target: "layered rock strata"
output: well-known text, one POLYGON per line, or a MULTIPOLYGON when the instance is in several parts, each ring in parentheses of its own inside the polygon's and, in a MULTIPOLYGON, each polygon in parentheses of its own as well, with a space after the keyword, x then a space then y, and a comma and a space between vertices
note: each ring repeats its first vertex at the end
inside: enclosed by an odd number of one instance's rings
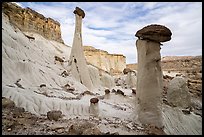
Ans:
POLYGON ((119 74, 121 74, 126 66, 126 57, 124 55, 120 54, 110 54, 106 51, 98 49, 93 48, 95 47, 89 46, 84 46, 84 52, 87 62, 103 70, 108 72, 109 73, 114 75, 119 74))
POLYGON ((39 34, 50 40, 54 40, 60 42, 60 43, 64 43, 61 36, 60 24, 58 21, 52 20, 54 19, 44 17, 43 15, 29 8, 22 8, 16 4, 15 3, 3 2, 2 5, 2 12, 6 14, 9 18, 10 23, 15 26, 19 28, 21 31, 25 31, 34 32, 39 34))

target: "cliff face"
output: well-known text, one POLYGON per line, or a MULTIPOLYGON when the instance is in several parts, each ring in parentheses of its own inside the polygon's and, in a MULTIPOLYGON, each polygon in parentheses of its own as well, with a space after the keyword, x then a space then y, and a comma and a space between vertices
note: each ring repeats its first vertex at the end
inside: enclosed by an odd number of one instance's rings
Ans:
POLYGON ((60 23, 50 18, 47 18, 33 10, 29 8, 22 8, 17 5, 14 3, 3 2, 2 5, 2 12, 6 14, 9 18, 10 23, 17 27, 22 31, 26 31, 33 32, 37 33, 43 36, 48 39, 57 41, 63 43, 64 43, 61 37, 60 23))
POLYGON ((106 51, 100 50, 95 48, 91 46, 84 46, 84 51, 85 57, 87 61, 87 62, 99 68, 112 74, 118 74, 122 73, 123 69, 126 68, 126 57, 124 55, 120 54, 110 54, 106 51))
MULTIPOLYGON (((163 70, 169 71, 167 70, 174 71, 182 71, 191 70, 196 71, 198 72, 202 70, 202 56, 166 56, 168 57, 163 57, 161 60, 162 71, 163 70)), ((127 68, 134 69, 132 70, 137 70, 137 64, 127 64, 127 68)))
POLYGON ((165 70, 178 70, 182 71, 189 70, 193 70, 198 72, 202 70, 202 56, 189 56, 173 57, 175 56, 171 57, 167 56, 168 57, 163 57, 162 60, 162 69, 165 70))

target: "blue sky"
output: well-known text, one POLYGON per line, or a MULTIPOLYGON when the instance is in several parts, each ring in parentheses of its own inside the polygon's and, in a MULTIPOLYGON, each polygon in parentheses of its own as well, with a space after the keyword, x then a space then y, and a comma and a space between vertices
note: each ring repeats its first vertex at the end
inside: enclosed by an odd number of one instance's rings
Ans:
POLYGON ((83 44, 92 46, 96 48, 108 51, 110 53, 122 54, 126 56, 126 63, 133 63, 137 62, 137 51, 135 43, 137 39, 134 35, 137 31, 145 26, 152 24, 157 24, 164 25, 172 31, 172 37, 171 41, 165 42, 161 48, 161 56, 189 56, 202 55, 202 2, 18 2, 18 4, 23 7, 29 7, 44 15, 46 17, 50 17, 60 22, 61 26, 62 37, 66 45, 72 46, 74 30, 75 28, 75 17, 73 13, 76 6, 82 8, 85 12, 85 18, 83 19, 82 34, 83 44))

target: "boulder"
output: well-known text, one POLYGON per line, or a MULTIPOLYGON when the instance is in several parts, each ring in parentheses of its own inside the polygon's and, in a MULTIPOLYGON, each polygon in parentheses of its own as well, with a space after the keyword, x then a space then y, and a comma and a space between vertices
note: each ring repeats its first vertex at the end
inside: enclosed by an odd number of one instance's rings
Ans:
POLYGON ((55 110, 47 112, 47 116, 49 120, 53 120, 57 121, 58 119, 62 117, 62 112, 60 111, 56 111, 55 110))
POLYGON ((181 77, 176 77, 172 79, 169 83, 167 91, 167 100, 169 103, 174 105, 175 106, 179 106, 185 108, 189 107, 191 103, 191 96, 190 98, 189 90, 187 86, 187 80, 185 78, 181 77))
POLYGON ((109 89, 105 89, 105 94, 109 94, 110 92, 110 90, 109 89))
POLYGON ((152 24, 153 25, 149 25, 136 32, 135 36, 139 38, 139 39, 143 39, 159 42, 165 42, 171 40, 171 36, 172 34, 170 30, 166 27, 162 25, 152 24))
POLYGON ((97 98, 92 98, 91 97, 90 102, 96 104, 94 103, 98 103, 99 99, 97 98))
POLYGON ((116 94, 120 94, 124 96, 124 92, 119 89, 118 88, 116 94))

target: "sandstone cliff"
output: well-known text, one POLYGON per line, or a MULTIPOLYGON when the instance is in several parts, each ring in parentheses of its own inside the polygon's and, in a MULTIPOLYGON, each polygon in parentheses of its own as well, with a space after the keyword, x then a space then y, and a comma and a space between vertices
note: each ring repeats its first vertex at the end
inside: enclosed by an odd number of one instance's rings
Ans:
POLYGON ((166 56, 168 57, 163 57, 162 60, 162 66, 163 70, 177 70, 182 71, 189 70, 193 70, 198 72, 202 70, 202 56, 166 56))
MULTIPOLYGON (((202 56, 166 56, 167 57, 163 57, 161 60, 162 69, 168 71, 168 70, 173 71, 195 71, 199 72, 202 71, 202 56)), ((127 68, 134 69, 132 70, 137 70, 137 64, 127 64, 127 68)))
POLYGON ((126 57, 124 55, 120 54, 110 54, 106 51, 98 49, 93 48, 95 47, 89 46, 84 46, 84 52, 87 62, 99 68, 112 74, 118 74, 122 73, 122 72, 126 66, 126 57))
POLYGON ((50 18, 47 18, 35 11, 29 8, 22 8, 14 3, 3 2, 2 5, 2 12, 6 14, 9 18, 10 23, 17 27, 22 31, 26 31, 33 32, 37 33, 43 36, 48 39, 57 41, 63 43, 64 43, 61 37, 60 23, 50 18))

